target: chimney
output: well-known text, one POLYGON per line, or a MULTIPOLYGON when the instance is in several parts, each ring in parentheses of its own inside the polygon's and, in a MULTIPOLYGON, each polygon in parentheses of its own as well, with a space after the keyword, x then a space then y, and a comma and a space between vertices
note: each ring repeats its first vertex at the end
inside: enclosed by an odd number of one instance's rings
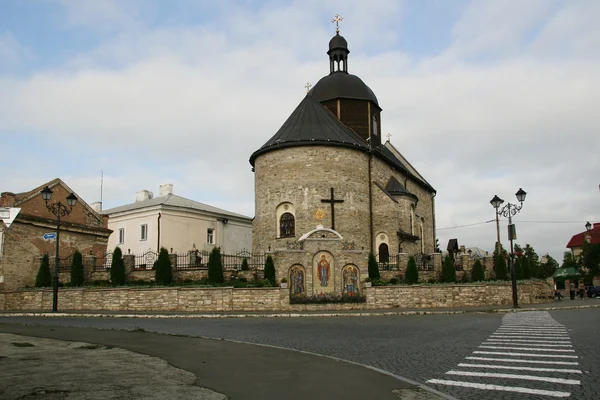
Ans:
POLYGON ((152 199, 153 198, 153 194, 151 191, 147 190, 143 190, 136 193, 136 202, 139 202, 152 199))
POLYGON ((93 202, 95 203, 91 203, 90 206, 95 212, 100 213, 101 213, 102 209, 102 202, 93 202))
POLYGON ((2 192, 0 195, 0 207, 11 207, 14 205, 15 201, 15 194, 11 192, 2 192))
POLYGON ((171 194, 173 194, 173 184, 161 184, 159 188, 159 196, 165 196, 171 194))

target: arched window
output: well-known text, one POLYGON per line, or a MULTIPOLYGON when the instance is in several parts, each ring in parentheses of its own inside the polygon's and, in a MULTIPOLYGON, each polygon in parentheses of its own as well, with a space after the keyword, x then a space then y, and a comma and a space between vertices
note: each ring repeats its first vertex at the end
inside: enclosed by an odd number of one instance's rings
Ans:
POLYGON ((280 222, 280 237, 295 237, 295 219, 293 214, 287 212, 281 215, 280 222))
POLYGON ((389 261, 389 248, 387 244, 382 242, 379 246, 378 252, 379 256, 379 262, 382 263, 388 263, 389 261))

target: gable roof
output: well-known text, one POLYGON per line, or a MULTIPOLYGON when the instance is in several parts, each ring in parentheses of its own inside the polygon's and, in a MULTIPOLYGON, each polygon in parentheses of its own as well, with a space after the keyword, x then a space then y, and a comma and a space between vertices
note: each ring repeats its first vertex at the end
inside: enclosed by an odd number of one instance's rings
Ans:
POLYGON ((572 236, 566 247, 569 248, 582 247, 586 241, 586 237, 590 237, 589 242, 592 244, 596 244, 600 243, 600 223, 594 223, 593 228, 589 231, 585 231, 572 236))
POLYGON ((162 205, 207 212, 227 216, 237 217, 238 218, 251 220, 252 218, 244 215, 231 212, 199 202, 192 200, 173 194, 167 194, 169 195, 155 197, 151 199, 116 207, 103 211, 103 214, 112 215, 122 212, 140 210, 151 207, 162 205))
POLYGON ((371 149, 360 136, 340 122, 329 110, 310 95, 306 95, 300 103, 274 136, 269 139, 263 146, 252 154, 249 161, 253 167, 255 159, 260 155, 270 151, 288 147, 320 145, 347 147, 367 152, 371 149))
POLYGON ((396 148, 388 139, 384 145, 387 150, 391 152, 398 160, 400 160, 413 176, 417 178, 427 185, 430 185, 426 180, 412 165, 396 148))

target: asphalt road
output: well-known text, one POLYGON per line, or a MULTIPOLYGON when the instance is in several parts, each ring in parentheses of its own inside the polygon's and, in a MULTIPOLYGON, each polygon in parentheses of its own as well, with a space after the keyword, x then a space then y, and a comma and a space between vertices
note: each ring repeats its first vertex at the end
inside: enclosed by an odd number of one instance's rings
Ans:
POLYGON ((600 348, 597 339, 600 328, 600 310, 586 309, 499 314, 477 313, 446 315, 343 317, 184 319, 72 318, 2 317, 0 323, 19 323, 134 330, 222 339, 283 347, 327 355, 376 367, 428 385, 459 399, 547 399, 565 396, 575 399, 598 399, 598 391, 600 348), (554 335, 561 334, 559 347, 553 347, 543 351, 529 349, 537 344, 527 344, 529 334, 539 328, 539 344, 553 342, 554 335), (523 338, 512 337, 509 329, 524 329, 520 334, 523 338), (543 368, 581 371, 581 373, 558 371, 536 371, 543 368), (541 354, 532 360, 549 361, 544 364, 531 361, 527 353, 541 354), (504 359, 509 361, 472 360, 471 357, 504 359), (517 353, 522 355, 480 354, 475 352, 517 353), (491 345, 510 347, 514 349, 487 348, 491 345), (565 366, 557 364, 564 361, 578 364, 565 366), (493 343, 499 336, 504 343, 493 343), (549 332, 544 329, 555 329, 559 333, 549 332), (462 366, 478 364, 476 368, 462 366))

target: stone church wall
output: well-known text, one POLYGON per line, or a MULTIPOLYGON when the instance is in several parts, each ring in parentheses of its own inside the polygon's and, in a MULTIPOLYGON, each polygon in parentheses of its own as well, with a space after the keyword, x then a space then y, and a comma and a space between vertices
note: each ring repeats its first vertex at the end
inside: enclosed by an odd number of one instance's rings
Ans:
POLYGON ((316 209, 322 209, 327 214, 321 223, 327 227, 331 226, 331 207, 320 200, 330 198, 330 188, 334 187, 336 199, 341 199, 345 202, 335 205, 335 229, 344 234, 344 240, 354 242, 359 247, 369 248, 369 227, 368 156, 362 152, 344 148, 336 147, 306 146, 290 148, 269 152, 258 157, 255 162, 255 175, 256 211, 253 226, 253 251, 257 253, 286 248, 286 242, 297 240, 301 235, 314 229, 318 223, 314 216, 316 209), (289 202, 294 205, 296 212, 295 237, 277 238, 277 226, 276 207, 283 202, 289 202))
MULTIPOLYGON (((222 312, 289 312, 312 311, 353 310, 471 307, 512 304, 512 294, 510 282, 499 284, 440 285, 390 286, 363 288, 367 303, 325 304, 289 304, 289 289, 271 288, 255 288, 235 289, 230 287, 216 288, 184 288, 178 287, 156 288, 60 289, 57 308, 61 311, 137 311, 222 312)), ((0 310, 50 311, 52 307, 52 290, 29 290, 14 292, 0 292, 0 310)), ((522 305, 554 302, 552 281, 535 281, 531 283, 518 284, 519 301, 522 305)))

